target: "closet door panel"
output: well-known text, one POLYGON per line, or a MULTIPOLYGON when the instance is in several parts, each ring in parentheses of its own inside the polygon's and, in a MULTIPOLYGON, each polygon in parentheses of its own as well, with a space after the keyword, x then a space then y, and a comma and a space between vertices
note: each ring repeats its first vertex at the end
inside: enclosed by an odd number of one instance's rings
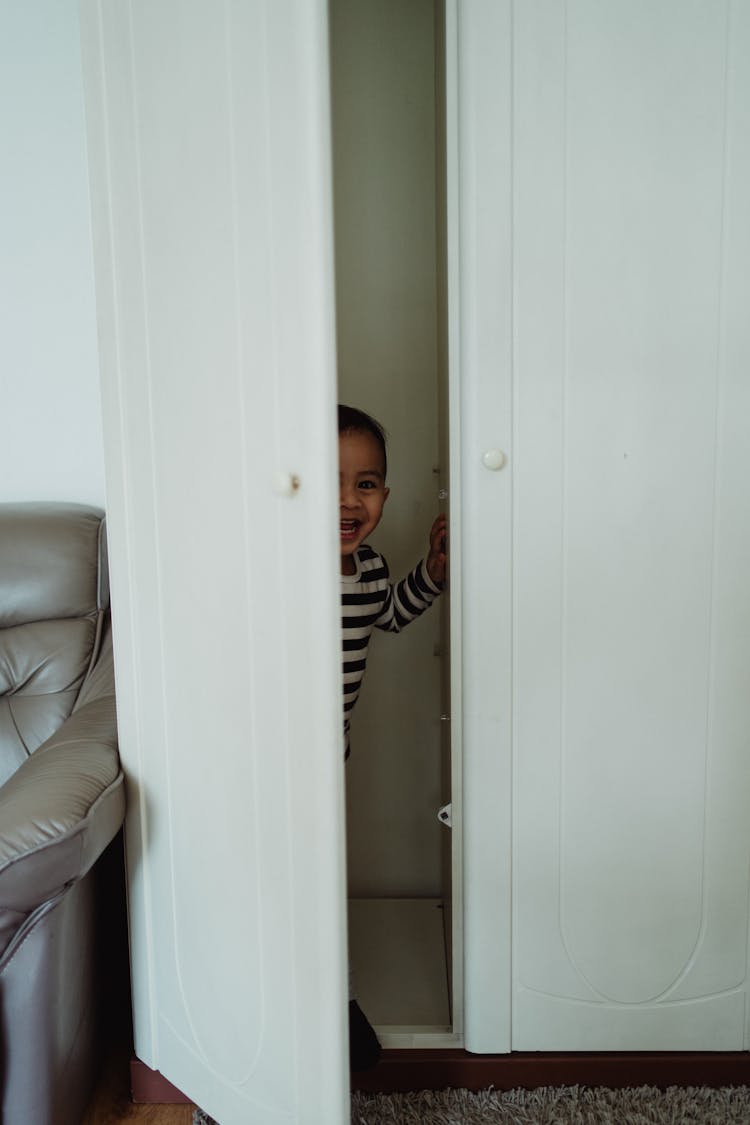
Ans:
POLYGON ((458 800, 462 855, 464 930, 465 1046, 477 1053, 510 1051, 511 877, 511 694, 512 670, 511 587, 512 437, 512 202, 509 172, 512 156, 511 73, 512 3, 487 0, 465 3, 447 3, 448 156, 449 276, 452 388, 451 417, 454 493, 451 509, 451 633, 456 650, 450 676, 462 707, 452 732, 461 753, 462 789, 458 800), (504 452, 509 464, 499 471, 486 468, 482 455, 493 450, 504 452))
POLYGON ((129 784, 127 843, 136 1052, 221 1122, 343 1121, 347 1115, 343 810, 335 492, 335 394, 326 6, 305 2, 198 3, 91 0, 84 5, 83 24, 107 466, 108 508, 121 753, 129 784))
POLYGON ((743 1046, 746 961, 750 706, 741 681, 750 656, 748 572, 750 546, 743 453, 750 445, 747 327, 740 311, 748 299, 748 132, 750 23, 744 4, 538 2, 516 6, 514 32, 514 718, 514 962, 513 1043, 514 1049, 737 1049, 743 1046))

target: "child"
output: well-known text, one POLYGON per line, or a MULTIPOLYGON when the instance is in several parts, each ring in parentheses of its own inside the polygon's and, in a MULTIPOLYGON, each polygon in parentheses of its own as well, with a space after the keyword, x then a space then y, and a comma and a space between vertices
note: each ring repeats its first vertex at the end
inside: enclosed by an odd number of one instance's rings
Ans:
MULTIPOLYGON (((431 527, 429 554, 406 578, 394 585, 390 583, 386 561, 365 542, 380 521, 389 490, 385 485, 387 462, 384 430, 377 421, 357 409, 340 405, 338 409, 340 488, 340 523, 343 674, 345 754, 349 755, 349 723, 365 672, 370 637, 374 627, 397 633, 427 609, 439 594, 446 581, 446 516, 439 515, 431 527)), ((360 1071, 376 1064, 380 1053, 380 1046, 373 1030, 355 999, 350 998, 349 1007, 351 1069, 360 1071)))

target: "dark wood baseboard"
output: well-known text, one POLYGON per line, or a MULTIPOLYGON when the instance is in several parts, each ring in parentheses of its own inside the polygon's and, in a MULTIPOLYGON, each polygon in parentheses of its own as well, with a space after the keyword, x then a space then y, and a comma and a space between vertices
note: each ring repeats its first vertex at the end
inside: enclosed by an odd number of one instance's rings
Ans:
POLYGON ((371 1071, 352 1075, 352 1090, 387 1093, 449 1088, 477 1090, 493 1087, 498 1090, 578 1085, 620 1088, 648 1085, 658 1087, 704 1085, 714 1088, 736 1085, 750 1085, 750 1055, 746 1053, 513 1053, 505 1055, 479 1055, 457 1050, 405 1050, 385 1050, 378 1066, 371 1071))
MULTIPOLYGON (((750 1084, 750 1054, 744 1052, 718 1053, 515 1053, 504 1055, 478 1055, 451 1049, 429 1050, 385 1050, 377 1068, 351 1076, 352 1090, 383 1093, 452 1088, 478 1090, 493 1087, 498 1090, 578 1085, 620 1088, 648 1085, 658 1087, 703 1085, 713 1088, 750 1084)), ((130 1065, 132 1100, 138 1103, 186 1104, 191 1101, 162 1075, 134 1057, 130 1065)))

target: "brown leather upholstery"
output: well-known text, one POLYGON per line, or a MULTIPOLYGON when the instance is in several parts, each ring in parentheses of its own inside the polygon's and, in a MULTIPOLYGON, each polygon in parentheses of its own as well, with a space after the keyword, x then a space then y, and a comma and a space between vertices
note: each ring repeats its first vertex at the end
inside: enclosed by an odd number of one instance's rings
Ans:
POLYGON ((96 1040, 95 905, 92 867, 123 823, 125 800, 117 743, 104 521, 102 512, 78 504, 0 504, 0 1083, 3 1125, 72 1125, 80 1121, 93 1079, 96 1040))

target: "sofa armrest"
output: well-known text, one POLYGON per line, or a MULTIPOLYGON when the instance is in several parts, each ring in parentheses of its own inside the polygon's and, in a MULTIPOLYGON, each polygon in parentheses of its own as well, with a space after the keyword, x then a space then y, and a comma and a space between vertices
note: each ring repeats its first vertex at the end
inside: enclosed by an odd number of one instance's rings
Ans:
MULTIPOLYGON (((91 699, 77 709, 52 737, 30 756, 0 789, 0 915, 25 915, 63 890, 65 886, 84 876, 116 833, 123 820, 125 808, 124 782, 118 754, 114 695, 91 699)), ((0 935, 4 927, 0 916, 0 935)))

